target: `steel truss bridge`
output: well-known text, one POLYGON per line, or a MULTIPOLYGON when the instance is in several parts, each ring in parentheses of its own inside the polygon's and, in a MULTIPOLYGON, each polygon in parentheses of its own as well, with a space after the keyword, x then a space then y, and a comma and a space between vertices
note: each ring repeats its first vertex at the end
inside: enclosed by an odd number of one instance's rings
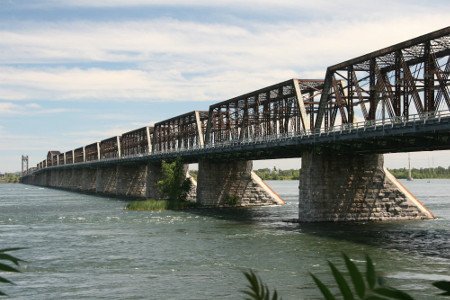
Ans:
POLYGON ((442 29, 332 66, 327 69, 325 79, 292 79, 209 106, 209 110, 191 112, 113 137, 65 152, 49 151, 47 158, 26 173, 36 172, 50 168, 72 168, 113 164, 155 162, 181 157, 185 162, 197 162, 201 159, 240 160, 299 157, 304 150, 333 151, 337 153, 382 153, 450 149, 450 26, 442 29))

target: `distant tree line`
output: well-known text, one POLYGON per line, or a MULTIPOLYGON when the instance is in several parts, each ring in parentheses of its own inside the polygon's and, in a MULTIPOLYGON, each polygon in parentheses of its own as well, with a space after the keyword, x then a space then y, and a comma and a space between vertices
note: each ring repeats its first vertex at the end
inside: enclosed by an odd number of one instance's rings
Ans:
MULTIPOLYGON (((415 168, 411 169, 411 177, 415 179, 450 179, 450 167, 446 168, 442 167, 437 167, 435 168, 421 168, 419 169, 415 168)), ((401 169, 389 169, 390 172, 397 178, 402 179, 406 179, 408 176, 408 169, 404 168, 399 168, 401 169)))
MULTIPOLYGON (((268 168, 261 169, 255 170, 255 173, 264 180, 298 180, 301 170, 297 169, 282 170, 274 167, 272 170, 268 168)), ((411 171, 412 178, 417 179, 450 179, 450 167, 446 168, 442 167, 437 167, 435 168, 419 168, 421 169, 413 168, 411 171)), ((397 169, 388 169, 396 178, 402 179, 406 179, 408 176, 408 169, 404 168, 397 169)))
POLYGON ((299 169, 294 169, 284 170, 278 169, 275 167, 272 169, 266 168, 262 169, 258 169, 254 171, 258 176, 264 180, 297 180, 299 179, 300 171, 299 169))
POLYGON ((20 174, 18 173, 6 173, 4 174, 0 174, 0 183, 18 183, 20 178, 20 174))
MULTIPOLYGON (((254 170, 255 173, 264 180, 298 180, 301 170, 297 169, 282 170, 275 167, 272 169, 266 168, 254 170)), ((450 166, 447 168, 442 167, 430 168, 413 168, 411 171, 412 177, 415 179, 450 179, 450 166)), ((396 178, 401 179, 406 179, 408 176, 408 169, 404 168, 397 169, 388 169, 396 178)), ((189 173, 193 178, 197 179, 198 171, 196 170, 190 170, 189 173)))
MULTIPOLYGON (((254 170, 254 171, 258 176, 264 180, 298 180, 299 178, 299 170, 297 169, 282 170, 275 167, 272 169, 267 168, 254 170)), ((193 178, 197 180, 198 172, 197 170, 190 170, 189 173, 193 178)))

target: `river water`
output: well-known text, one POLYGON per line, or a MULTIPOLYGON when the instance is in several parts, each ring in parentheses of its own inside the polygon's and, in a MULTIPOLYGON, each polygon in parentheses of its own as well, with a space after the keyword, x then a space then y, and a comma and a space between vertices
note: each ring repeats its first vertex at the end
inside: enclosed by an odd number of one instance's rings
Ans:
POLYGON ((341 251, 346 253, 364 270, 364 254, 369 254, 389 283, 412 294, 418 299, 435 299, 436 289, 431 286, 433 280, 450 280, 450 180, 418 180, 403 183, 437 215, 437 220, 358 224, 291 224, 282 220, 297 218, 298 194, 298 181, 268 181, 269 185, 287 201, 286 206, 243 209, 149 212, 124 211, 126 201, 17 184, 0 184, 0 247, 28 247, 13 254, 28 261, 22 265, 23 274, 6 274, 17 286, 0 285, 0 289, 15 299, 243 299, 242 289, 247 285, 241 270, 254 269, 270 287, 275 287, 284 299, 320 299, 320 294, 308 274, 312 272, 329 284, 332 280, 326 260, 334 261, 342 269, 341 251))

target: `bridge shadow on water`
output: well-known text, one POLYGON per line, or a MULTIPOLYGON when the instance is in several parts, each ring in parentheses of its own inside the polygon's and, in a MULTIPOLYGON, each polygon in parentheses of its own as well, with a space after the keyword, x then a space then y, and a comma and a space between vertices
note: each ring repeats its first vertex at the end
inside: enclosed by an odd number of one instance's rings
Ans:
POLYGON ((437 221, 431 220, 424 221, 400 221, 356 223, 334 223, 330 222, 322 223, 303 223, 297 224, 296 230, 302 233, 340 241, 344 241, 372 246, 380 248, 397 250, 403 252, 411 252, 423 255, 450 259, 450 254, 448 250, 450 247, 450 233, 447 229, 434 227, 432 223, 437 221))
POLYGON ((426 256, 450 259, 450 233, 442 220, 422 220, 400 221, 368 222, 338 222, 299 223, 292 220, 285 220, 282 215, 270 209, 250 208, 225 208, 220 209, 196 209, 188 210, 189 213, 207 217, 249 225, 263 224, 265 229, 295 232, 321 238, 342 241, 385 249, 396 250, 405 253, 415 253, 426 256))

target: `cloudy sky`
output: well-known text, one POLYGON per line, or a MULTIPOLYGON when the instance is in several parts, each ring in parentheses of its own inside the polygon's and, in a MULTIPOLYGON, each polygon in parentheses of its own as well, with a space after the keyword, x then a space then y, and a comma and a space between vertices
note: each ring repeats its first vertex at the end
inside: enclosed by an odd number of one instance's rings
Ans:
MULTIPOLYGON (((196 0, 40 0, 0 0, 0 172, 20 170, 20 154, 29 154, 32 166, 42 160, 49 149, 65 151, 195 109, 206 110, 212 103, 291 78, 323 78, 327 66, 448 26, 450 18, 450 4, 449 0, 435 1, 386 1, 264 0, 260 1, 196 0)), ((450 152, 412 153, 413 166, 424 167, 441 165, 450 166, 450 152)), ((387 167, 401 167, 406 165, 406 154, 387 156, 387 167)), ((294 160, 258 162, 257 167, 274 166, 292 168, 294 160)))

